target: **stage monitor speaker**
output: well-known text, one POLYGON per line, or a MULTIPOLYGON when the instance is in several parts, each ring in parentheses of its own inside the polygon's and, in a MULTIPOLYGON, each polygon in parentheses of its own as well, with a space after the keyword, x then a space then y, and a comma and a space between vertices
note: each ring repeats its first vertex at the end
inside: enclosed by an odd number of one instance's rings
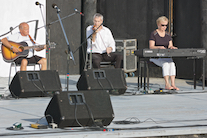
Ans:
POLYGON ((83 71, 77 83, 77 89, 80 90, 110 90, 108 91, 112 94, 124 94, 127 88, 127 86, 125 78, 123 69, 116 69, 104 68, 102 69, 88 69, 83 71))
POLYGON ((108 126, 112 121, 114 117, 114 113, 112 107, 110 97, 108 93, 106 91, 102 90, 92 90, 88 91, 64 91, 60 93, 56 92, 47 107, 45 111, 45 116, 49 125, 51 123, 53 122, 57 124, 59 128, 69 127, 92 126, 108 126))
POLYGON ((18 98, 37 97, 47 96, 51 96, 53 92, 60 91, 62 90, 59 76, 58 72, 55 70, 46 70, 44 71, 21 71, 17 72, 11 82, 9 89, 13 97, 18 98))

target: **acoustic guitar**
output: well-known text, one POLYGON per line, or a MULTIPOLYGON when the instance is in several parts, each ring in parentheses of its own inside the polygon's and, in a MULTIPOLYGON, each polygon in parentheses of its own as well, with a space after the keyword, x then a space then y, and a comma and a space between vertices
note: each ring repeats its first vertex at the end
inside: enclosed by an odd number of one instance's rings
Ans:
POLYGON ((18 48, 20 52, 16 53, 15 53, 9 48, 8 48, 2 44, 1 48, 4 61, 7 62, 12 62, 18 58, 21 57, 27 57, 29 52, 29 49, 42 48, 44 47, 44 45, 28 46, 29 45, 25 42, 16 43, 16 42, 9 41, 10 44, 14 47, 18 48))

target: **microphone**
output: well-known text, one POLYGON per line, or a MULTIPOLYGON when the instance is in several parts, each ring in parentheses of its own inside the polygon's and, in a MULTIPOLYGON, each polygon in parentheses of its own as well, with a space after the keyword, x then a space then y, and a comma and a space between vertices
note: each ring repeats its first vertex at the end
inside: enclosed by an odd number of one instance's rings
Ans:
POLYGON ((10 31, 11 31, 15 28, 12 27, 10 27, 10 31))
POLYGON ((52 4, 52 6, 55 10, 56 8, 59 13, 60 11, 60 10, 56 4, 52 4))
POLYGON ((12 27, 10 27, 10 31, 12 35, 12 31, 15 29, 12 27))
POLYGON ((85 15, 81 12, 80 12, 76 9, 73 10, 78 13, 83 16, 85 15))
POLYGON ((37 2, 34 3, 37 5, 44 5, 42 4, 37 1, 37 2))

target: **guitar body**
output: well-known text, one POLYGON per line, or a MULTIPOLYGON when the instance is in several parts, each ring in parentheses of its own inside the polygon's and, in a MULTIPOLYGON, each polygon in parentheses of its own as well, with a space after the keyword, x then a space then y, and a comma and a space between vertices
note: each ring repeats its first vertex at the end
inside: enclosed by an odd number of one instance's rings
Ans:
POLYGON ((4 61, 7 62, 13 62, 15 60, 20 57, 27 57, 27 56, 29 52, 29 50, 22 50, 22 47, 28 46, 29 45, 25 42, 16 43, 11 41, 8 42, 14 47, 18 48, 21 52, 15 53, 11 51, 11 50, 2 44, 1 48, 4 61))

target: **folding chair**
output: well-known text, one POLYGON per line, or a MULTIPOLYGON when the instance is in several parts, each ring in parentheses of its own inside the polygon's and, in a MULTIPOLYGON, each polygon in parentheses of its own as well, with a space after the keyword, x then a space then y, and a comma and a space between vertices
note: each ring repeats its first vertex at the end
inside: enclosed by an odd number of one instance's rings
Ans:
MULTIPOLYGON (((15 72, 17 72, 17 66, 22 66, 19 64, 14 63, 16 62, 12 62, 10 66, 9 74, 8 85, 9 87, 11 80, 11 75, 12 67, 15 67, 15 72)), ((29 63, 31 64, 26 65, 29 66, 33 66, 35 71, 35 66, 39 64, 29 63)), ((40 69, 40 64, 39 67, 40 69)))
MULTIPOLYGON (((115 68, 115 62, 100 62, 100 67, 103 68, 115 68)), ((87 56, 91 54, 86 54, 86 59, 85 66, 85 70, 87 68, 88 69, 92 69, 93 68, 91 63, 90 62, 90 56, 87 56), (90 64, 91 64, 91 65, 90 66, 90 64)))

